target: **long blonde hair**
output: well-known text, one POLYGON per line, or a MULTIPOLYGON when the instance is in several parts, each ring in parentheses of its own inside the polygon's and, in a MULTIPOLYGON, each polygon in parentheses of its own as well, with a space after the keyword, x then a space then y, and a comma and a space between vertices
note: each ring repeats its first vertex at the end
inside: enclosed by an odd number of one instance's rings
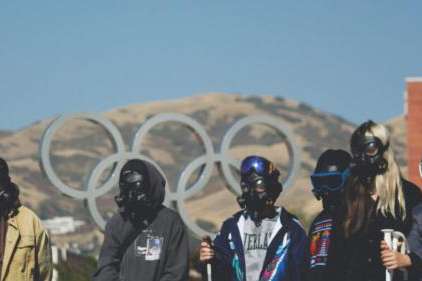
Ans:
POLYGON ((392 145, 390 139, 390 135, 386 127, 380 124, 374 123, 364 135, 378 137, 384 146, 388 145, 388 147, 383 154, 383 158, 387 161, 388 165, 386 172, 375 177, 374 185, 374 189, 379 198, 377 206, 377 211, 380 211, 385 217, 389 214, 396 218, 400 217, 403 221, 406 216, 406 209, 404 196, 402 188, 401 174, 400 169, 395 159, 392 145), (398 213, 396 213, 396 198, 399 205, 398 213))
POLYGON ((353 135, 357 133, 378 138, 386 148, 382 156, 388 165, 384 174, 376 175, 373 181, 367 183, 362 182, 357 175, 351 176, 345 189, 344 206, 345 210, 343 219, 341 219, 345 236, 348 237, 354 233, 361 230, 367 230, 368 225, 373 207, 378 212, 385 216, 391 215, 394 219, 399 218, 404 220, 406 216, 404 195, 402 190, 401 173, 398 165, 394 157, 393 149, 390 140, 390 134, 385 126, 369 121, 358 127, 353 135), (371 198, 371 192, 375 192, 379 198, 375 207, 371 198))

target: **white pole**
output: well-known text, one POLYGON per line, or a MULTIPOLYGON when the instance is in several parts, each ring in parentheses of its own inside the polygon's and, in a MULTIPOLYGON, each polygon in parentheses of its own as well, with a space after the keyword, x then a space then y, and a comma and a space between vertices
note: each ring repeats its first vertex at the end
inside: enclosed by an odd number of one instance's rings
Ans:
POLYGON ((54 268, 52 274, 52 281, 58 281, 58 273, 57 269, 54 268))
MULTIPOLYGON (((392 235, 393 235, 393 249, 398 252, 404 255, 407 254, 408 250, 408 245, 407 240, 404 234, 398 231, 394 231, 392 235), (402 244, 400 246, 399 243, 400 239, 402 240, 402 244)), ((399 268, 403 273, 403 280, 408 280, 408 272, 406 268, 399 268)))
MULTIPOLYGON (((210 261, 208 262, 207 263, 206 267, 207 275, 207 281, 212 281, 212 269, 210 261)), ((212 249, 212 240, 210 236, 206 236, 204 237, 203 237, 202 241, 206 242, 212 249)))
POLYGON ((419 167, 418 165, 419 169, 419 173, 422 178, 422 158, 419 163, 419 167))
POLYGON ((209 263, 207 263, 207 279, 208 281, 212 281, 212 273, 211 264, 209 263))
MULTIPOLYGON (((390 249, 392 249, 393 243, 392 239, 392 235, 394 231, 393 229, 383 229, 381 230, 384 234, 384 240, 387 244, 390 249)), ((395 271, 386 269, 386 281, 393 281, 393 274, 394 272, 395 271)))

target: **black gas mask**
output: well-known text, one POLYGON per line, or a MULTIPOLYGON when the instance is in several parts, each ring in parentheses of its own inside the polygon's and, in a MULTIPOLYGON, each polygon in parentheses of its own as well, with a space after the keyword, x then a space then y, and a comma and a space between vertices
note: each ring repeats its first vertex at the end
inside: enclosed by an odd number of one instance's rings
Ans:
POLYGON ((3 214, 9 212, 13 207, 18 199, 19 191, 18 189, 12 181, 9 175, 9 169, 7 164, 4 159, 0 158, 0 213, 3 214))
POLYGON ((365 135, 375 123, 371 121, 368 121, 363 124, 353 133, 351 141, 351 148, 353 157, 352 164, 352 173, 362 178, 371 179, 378 175, 384 174, 388 168, 388 162, 383 156, 385 151, 390 147, 388 142, 385 146, 378 137, 365 135))
POLYGON ((115 197, 115 201, 122 211, 140 214, 141 213, 150 211, 153 206, 150 196, 150 186, 148 172, 145 164, 139 160, 129 160, 123 167, 120 174, 119 183, 119 187, 120 191, 119 195, 115 197))
POLYGON ((10 205, 11 197, 9 193, 4 187, 0 186, 0 209, 3 209, 3 206, 10 205))
POLYGON ((237 198, 239 205, 247 210, 255 217, 264 210, 265 206, 269 204, 274 204, 279 195, 282 190, 282 186, 278 179, 280 174, 279 172, 270 161, 258 156, 249 156, 242 161, 241 168, 241 183, 242 195, 237 198))

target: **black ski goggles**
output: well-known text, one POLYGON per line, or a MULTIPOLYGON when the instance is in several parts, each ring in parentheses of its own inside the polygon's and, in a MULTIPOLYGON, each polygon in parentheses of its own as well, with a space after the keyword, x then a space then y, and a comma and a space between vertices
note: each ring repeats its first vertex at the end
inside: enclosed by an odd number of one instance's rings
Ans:
POLYGON ((329 192, 333 192, 341 190, 344 186, 350 174, 350 170, 348 168, 342 172, 327 172, 315 173, 311 175, 311 181, 313 186, 314 192, 320 193, 329 192))

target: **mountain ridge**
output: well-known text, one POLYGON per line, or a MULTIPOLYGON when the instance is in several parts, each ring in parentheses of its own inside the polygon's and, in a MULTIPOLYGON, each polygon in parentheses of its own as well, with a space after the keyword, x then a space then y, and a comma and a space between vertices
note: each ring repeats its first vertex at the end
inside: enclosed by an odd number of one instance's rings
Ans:
MULTIPOLYGON (((309 175, 312 171, 318 156, 327 148, 340 148, 348 150, 349 137, 356 125, 340 116, 322 111, 304 103, 281 97, 217 93, 166 101, 157 101, 114 108, 102 114, 118 128, 128 150, 135 131, 147 120, 156 114, 173 112, 187 115, 202 125, 210 137, 215 148, 219 147, 222 139, 228 128, 241 118, 252 115, 261 114, 268 115, 287 124, 293 134, 294 142, 301 147, 302 163, 294 184, 283 192, 279 202, 298 215, 307 223, 320 208, 320 203, 314 199, 310 189, 309 175)), ((86 221, 91 225, 90 216, 83 203, 61 195, 43 175, 38 164, 39 141, 44 131, 53 119, 49 118, 35 122, 29 127, 0 136, 0 152, 10 164, 12 177, 21 188, 23 202, 35 210, 43 218, 55 216, 71 215, 86 221)), ((71 120, 58 130, 51 145, 52 162, 62 180, 76 189, 82 189, 89 173, 101 159, 113 153, 113 144, 104 130, 86 121, 71 120)), ((173 191, 181 172, 192 160, 204 153, 196 135, 181 125, 170 122, 158 126, 152 130, 144 140, 142 153, 158 162, 168 177, 173 191)), ((220 177, 218 169, 214 169, 213 177, 210 184, 193 198, 187 201, 188 213, 199 224, 211 230, 217 229, 222 220, 238 209, 235 198, 225 187, 226 183, 220 177)), ((282 175, 286 177, 285 170, 289 163, 285 158, 286 147, 279 141, 283 139, 268 126, 254 125, 240 131, 233 141, 233 146, 229 152, 232 157, 240 159, 249 154, 258 153, 272 160, 282 168, 282 175)), ((406 171, 405 138, 405 129, 403 117, 398 117, 388 121, 387 125, 393 134, 399 162, 406 171)), ((97 200, 103 215, 116 209, 113 200, 116 189, 108 195, 97 200)), ((95 227, 88 226, 84 231, 96 239, 101 238, 95 227)), ((61 240, 72 241, 77 235, 55 238, 61 240)), ((198 175, 196 171, 192 180, 198 175)))

